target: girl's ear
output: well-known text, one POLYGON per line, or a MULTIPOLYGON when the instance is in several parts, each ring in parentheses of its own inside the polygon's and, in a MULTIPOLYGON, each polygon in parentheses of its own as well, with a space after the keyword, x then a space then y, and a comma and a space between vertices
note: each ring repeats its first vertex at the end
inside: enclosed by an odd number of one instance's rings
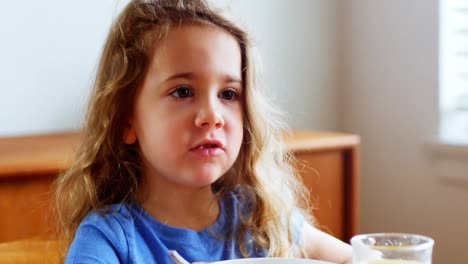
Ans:
POLYGON ((130 145, 134 144, 137 140, 137 136, 131 120, 130 119, 127 125, 124 130, 123 135, 123 140, 125 144, 130 145))

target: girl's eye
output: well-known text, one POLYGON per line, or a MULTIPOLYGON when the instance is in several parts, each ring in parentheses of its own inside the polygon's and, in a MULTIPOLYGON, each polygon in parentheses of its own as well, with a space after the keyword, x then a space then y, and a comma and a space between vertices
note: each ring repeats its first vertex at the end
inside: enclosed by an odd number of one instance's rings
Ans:
POLYGON ((237 92, 231 89, 229 89, 224 91, 220 94, 220 98, 227 100, 236 100, 238 98, 238 94, 236 93, 237 92))
POLYGON ((177 98, 187 98, 193 96, 193 94, 189 87, 183 86, 178 88, 170 94, 173 96, 177 98))

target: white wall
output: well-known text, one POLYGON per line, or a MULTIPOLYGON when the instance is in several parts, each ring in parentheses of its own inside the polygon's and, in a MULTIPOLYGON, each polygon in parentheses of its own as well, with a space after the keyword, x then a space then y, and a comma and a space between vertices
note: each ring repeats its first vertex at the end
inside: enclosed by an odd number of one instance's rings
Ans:
MULTIPOLYGON (((1 1, 0 6, 0 92, 0 136, 45 133, 78 129, 83 118, 85 105, 90 88, 92 77, 104 39, 112 19, 128 0, 83 0, 77 1, 47 0, 29 1, 1 1)), ((281 108, 287 111, 290 125, 299 128, 334 129, 336 125, 335 89, 336 1, 304 0, 283 1, 279 0, 216 0, 217 4, 230 7, 235 15, 253 32, 263 54, 266 80, 272 96, 281 108)))
POLYGON ((336 32, 338 16, 337 11, 339 1, 335 0, 228 0, 215 0, 223 6, 229 7, 232 12, 253 35, 257 45, 260 49, 264 64, 266 83, 279 107, 286 111, 291 126, 295 128, 335 130, 337 126, 337 93, 336 84, 337 36, 336 32))
POLYGON ((84 106, 92 78, 91 74, 94 70, 102 44, 112 19, 126 1, 104 0, 98 1, 90 0, 70 1, 56 0, 30 1, 4 1, 0 2, 0 127, 0 135, 11 135, 32 134, 77 129, 82 119, 84 111, 84 106))
POLYGON ((340 92, 343 96, 341 101, 340 120, 344 130, 360 134, 362 138, 361 223, 362 232, 409 232, 429 235, 435 239, 434 264, 455 263, 468 263, 468 229, 467 225, 468 213, 468 184, 452 184, 442 181, 434 170, 428 149, 424 147, 425 141, 436 134, 438 123, 437 101, 438 91, 438 0, 396 0, 392 1, 368 0, 349 0, 341 2, 341 71, 340 92))

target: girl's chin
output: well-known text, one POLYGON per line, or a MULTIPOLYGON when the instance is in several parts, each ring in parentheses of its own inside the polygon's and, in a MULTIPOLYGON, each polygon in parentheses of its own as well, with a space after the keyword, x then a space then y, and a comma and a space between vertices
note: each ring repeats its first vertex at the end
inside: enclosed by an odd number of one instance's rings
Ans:
POLYGON ((203 187, 208 186, 212 184, 221 177, 219 175, 219 177, 201 178, 197 178, 197 179, 192 181, 191 185, 193 185, 195 187, 203 187))
POLYGON ((192 185, 195 187, 202 187, 207 186, 212 184, 216 181, 223 176, 223 174, 217 173, 200 173, 202 174, 197 174, 193 175, 189 181, 190 183, 190 185, 192 185))
POLYGON ((228 170, 224 164, 204 164, 204 166, 194 166, 186 167, 182 168, 180 173, 176 175, 173 175, 172 180, 177 182, 180 184, 192 187, 198 188, 208 186, 212 184, 222 177, 228 170))

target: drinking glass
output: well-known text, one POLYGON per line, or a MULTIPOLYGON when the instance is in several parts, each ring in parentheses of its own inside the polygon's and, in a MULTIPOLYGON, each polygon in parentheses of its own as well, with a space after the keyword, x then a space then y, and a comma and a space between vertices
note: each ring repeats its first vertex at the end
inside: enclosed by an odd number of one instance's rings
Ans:
POLYGON ((364 234, 355 236, 351 239, 351 243, 353 250, 353 264, 431 264, 432 260, 432 252, 434 241, 432 238, 420 235, 413 234, 393 233, 376 233, 374 234, 364 234))

